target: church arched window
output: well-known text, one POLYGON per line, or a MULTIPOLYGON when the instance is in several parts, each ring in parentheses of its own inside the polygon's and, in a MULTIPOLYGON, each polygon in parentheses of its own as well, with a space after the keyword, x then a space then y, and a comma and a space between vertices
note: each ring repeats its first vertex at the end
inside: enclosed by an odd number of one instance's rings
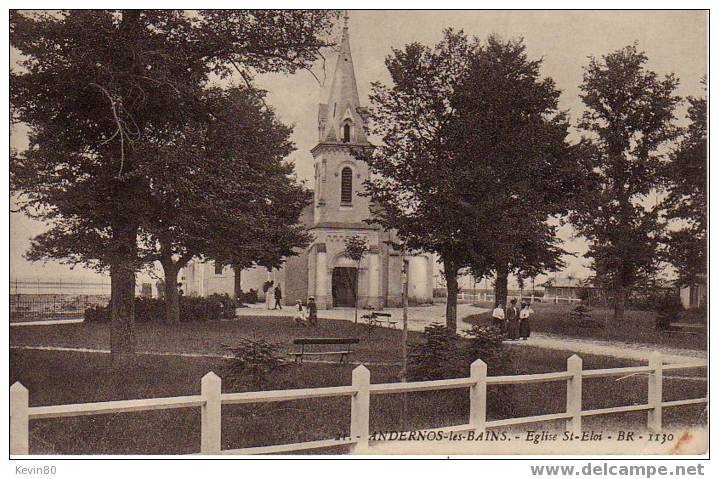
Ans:
POLYGON ((346 167, 341 170, 341 204, 348 205, 352 204, 352 177, 353 173, 351 168, 346 167))
POLYGON ((351 128, 349 124, 350 123, 345 123, 343 127, 343 132, 342 139, 343 137, 343 142, 348 143, 350 142, 350 138, 351 128))

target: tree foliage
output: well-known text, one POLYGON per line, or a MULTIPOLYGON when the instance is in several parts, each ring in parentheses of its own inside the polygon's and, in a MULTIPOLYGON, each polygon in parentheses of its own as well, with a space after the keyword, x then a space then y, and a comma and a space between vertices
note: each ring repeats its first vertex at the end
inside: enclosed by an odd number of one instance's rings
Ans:
MULTIPOLYGON (((51 229, 34 240, 31 259, 56 258, 110 269, 113 290, 112 348, 129 357, 134 353, 133 318, 134 273, 145 262, 144 249, 163 228, 158 223, 169 215, 156 216, 158 206, 177 197, 182 188, 203 188, 210 177, 203 178, 203 163, 186 164, 202 157, 196 154, 212 133, 212 92, 207 89, 214 76, 227 77, 236 72, 250 90, 254 73, 291 72, 309 68, 329 41, 325 39, 338 13, 327 11, 201 11, 190 15, 182 11, 144 10, 119 11, 78 10, 48 13, 11 13, 11 45, 21 53, 21 65, 10 74, 12 119, 29 127, 30 148, 11 156, 11 187, 19 196, 19 209, 47 223, 51 229), (173 184, 182 169, 187 174, 185 184, 173 184)), ((213 157, 201 161, 215 161, 228 153, 218 146, 213 157)), ((240 178, 234 170, 228 178, 254 180, 244 169, 240 178)), ((214 188, 206 188, 207 202, 214 200, 214 188)), ((242 145, 221 142, 224 147, 235 148, 242 145)))
POLYGON ((560 267, 562 251, 557 242, 555 227, 547 223, 548 216, 565 212, 569 200, 581 182, 581 155, 573 155, 565 140, 568 127, 566 115, 558 110, 559 92, 552 80, 540 78, 541 61, 528 60, 523 41, 504 41, 492 35, 484 44, 461 33, 446 29, 443 40, 433 48, 414 43, 394 52, 385 60, 393 82, 393 87, 373 83, 371 117, 374 133, 382 138, 382 143, 367 160, 374 175, 366 187, 376 206, 378 222, 387 228, 394 228, 407 247, 437 253, 443 262, 448 287, 447 322, 449 327, 456 326, 457 273, 470 266, 477 277, 485 277, 496 271, 506 294, 506 278, 509 271, 521 270, 530 275, 560 267))
POLYGON ((454 89, 466 76, 468 60, 479 47, 479 41, 468 39, 463 33, 447 29, 442 41, 432 48, 416 43, 409 44, 402 49, 394 49, 384 62, 392 79, 391 87, 375 82, 370 93, 371 108, 369 114, 372 133, 380 137, 382 142, 372 153, 361 156, 368 162, 372 177, 364 186, 374 205, 374 221, 387 229, 396 230, 400 241, 407 250, 422 250, 437 254, 444 265, 444 273, 448 284, 447 326, 456 329, 457 271, 469 265, 467 255, 469 238, 465 236, 458 221, 463 211, 456 194, 462 174, 453 167, 454 154, 450 144, 450 121, 455 112, 452 100, 454 89))
POLYGON ((360 262, 368 251, 368 247, 367 240, 363 237, 356 235, 348 237, 345 241, 345 253, 349 258, 358 263, 360 262))
POLYGON ((666 251, 666 257, 679 273, 679 285, 686 286, 702 281, 707 271, 707 165, 708 158, 707 115, 707 103, 705 97, 688 97, 689 106, 687 116, 689 123, 677 147, 672 153, 664 170, 665 183, 669 192, 663 206, 667 208, 667 218, 680 224, 679 228, 669 233, 666 251))
MULTIPOLYGON (((582 144, 571 149, 566 140, 569 126, 567 115, 558 108, 560 92, 551 78, 542 78, 540 71, 542 61, 528 58, 523 40, 505 40, 491 35, 472 59, 467 78, 455 92, 456 113, 451 123, 453 135, 449 138, 459 162, 471 161, 471 166, 465 169, 462 187, 456 191, 464 208, 464 227, 478 244, 472 251, 471 268, 475 277, 497 276, 495 287, 498 303, 506 302, 507 276, 511 272, 523 278, 556 270, 564 265, 561 256, 565 253, 556 234, 557 225, 548 223, 549 217, 566 214, 569 206, 581 188, 585 172, 581 154, 582 144)), ((454 165, 459 172, 462 163, 454 165)))
POLYGON ((652 205, 649 196, 659 184, 664 145, 675 138, 678 132, 673 124, 674 110, 681 99, 674 94, 678 81, 673 74, 660 78, 656 73, 645 68, 648 57, 635 46, 629 46, 598 58, 591 58, 584 72, 581 98, 587 107, 578 126, 590 133, 587 152, 592 168, 592 175, 586 187, 584 199, 577 202, 572 220, 579 233, 588 239, 590 246, 587 254, 598 277, 612 292, 616 319, 622 319, 627 297, 637 283, 653 274, 657 267, 658 249, 662 236, 659 205, 652 205))

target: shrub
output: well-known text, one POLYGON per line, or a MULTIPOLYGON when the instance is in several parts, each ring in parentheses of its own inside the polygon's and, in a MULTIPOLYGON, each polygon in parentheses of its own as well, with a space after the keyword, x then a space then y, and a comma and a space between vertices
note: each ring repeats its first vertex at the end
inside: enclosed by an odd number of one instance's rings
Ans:
POLYGON ((249 292, 243 292, 242 290, 238 301, 242 304, 254 304, 258 302, 258 294, 257 296, 258 291, 255 289, 249 289, 249 292))
POLYGON ((236 346, 223 345, 223 349, 229 351, 233 357, 227 361, 223 376, 231 385, 240 385, 246 381, 258 388, 264 386, 268 383, 268 375, 285 362, 280 354, 280 345, 261 340, 240 337, 236 346))
MULTIPOLYGON (((214 294, 206 298, 179 296, 180 321, 204 321, 235 317, 235 302, 227 295, 214 294)), ((163 321, 165 313, 165 301, 161 299, 135 297, 135 321, 140 323, 158 321, 163 321)), ((84 315, 84 322, 106 322, 110 320, 110 306, 97 306, 86 309, 84 315)))
MULTIPOLYGON (((481 327, 476 325, 469 333, 469 339, 462 339, 453 331, 438 323, 434 323, 424 329, 423 342, 410 346, 408 370, 409 380, 433 380, 463 377, 469 376, 470 364, 478 358, 488 363, 488 371, 495 375, 509 373, 510 355, 507 347, 503 344, 501 331, 492 326, 481 327)), ((506 385, 487 389, 487 405, 494 415, 501 417, 514 417, 514 401, 516 396, 513 385, 506 385)))
POLYGON ((139 297, 135 299, 135 321, 140 323, 156 321, 160 321, 164 319, 165 309, 165 302, 164 300, 149 298, 143 298, 139 297))
POLYGON ((109 306, 104 306, 96 305, 85 309, 84 314, 84 322, 92 323, 101 322, 105 322, 109 321, 110 317, 109 312, 109 306))
POLYGON ((235 317, 235 310, 237 306, 237 302, 231 298, 228 294, 214 294, 206 298, 208 302, 212 303, 216 303, 220 305, 220 317, 224 319, 230 319, 235 317))
POLYGON ((570 310, 569 314, 569 318, 571 322, 575 323, 578 327, 595 328, 600 328, 604 326, 602 322, 594 319, 591 314, 591 309, 583 305, 580 305, 570 310))
POLYGON ((482 359, 488 366, 488 371, 492 373, 501 373, 506 371, 510 363, 510 358, 507 348, 503 345, 504 336, 499 328, 492 326, 482 326, 474 325, 471 330, 466 333, 469 335, 469 340, 465 349, 465 355, 468 366, 477 359, 482 359))
POLYGON ((672 329, 671 324, 679 319, 679 316, 683 309, 680 299, 674 294, 668 293, 658 298, 654 306, 656 311, 655 328, 662 331, 668 331, 672 329))
POLYGON ((473 326, 472 330, 468 332, 469 339, 463 340, 453 331, 438 323, 433 323, 423 332, 423 342, 416 344, 410 345, 408 364, 408 375, 411 380, 431 380, 464 377, 468 376, 471 363, 477 359, 481 359, 488 364, 488 369, 493 372, 503 372, 509 364, 509 355, 507 349, 504 345, 502 333, 497 328, 490 326, 473 326))
POLYGON ((433 380, 460 377, 468 375, 464 367, 464 360, 462 352, 458 346, 459 338, 455 332, 438 323, 433 323, 426 327, 422 336, 424 342, 409 345, 408 362, 408 375, 410 380, 433 380))

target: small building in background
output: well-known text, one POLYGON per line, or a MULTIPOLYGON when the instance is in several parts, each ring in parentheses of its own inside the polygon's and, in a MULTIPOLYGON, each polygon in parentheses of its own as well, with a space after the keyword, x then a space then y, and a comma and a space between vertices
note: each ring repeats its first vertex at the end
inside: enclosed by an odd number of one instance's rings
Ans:
POLYGON ((697 308, 706 306, 707 302, 707 289, 706 282, 704 281, 693 285, 680 288, 680 300, 684 308, 687 309, 697 308))
POLYGON ((559 277, 551 279, 538 286, 544 287, 544 295, 542 301, 555 303, 564 302, 581 302, 583 299, 594 298, 600 299, 603 295, 603 290, 595 285, 590 278, 559 277))

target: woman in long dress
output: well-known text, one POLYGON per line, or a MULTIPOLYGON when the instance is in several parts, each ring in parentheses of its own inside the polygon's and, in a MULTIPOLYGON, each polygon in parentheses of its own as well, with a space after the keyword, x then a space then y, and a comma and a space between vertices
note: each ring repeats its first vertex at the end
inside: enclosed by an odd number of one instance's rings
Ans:
POLYGON ((265 297, 266 307, 268 310, 272 309, 272 301, 274 297, 274 282, 270 281, 266 282, 267 288, 265 293, 265 297))
POLYGON ((529 303, 523 304, 519 314, 520 323, 519 324, 519 334, 522 340, 527 340, 530 335, 530 329, 529 318, 534 312, 531 308, 529 303))

